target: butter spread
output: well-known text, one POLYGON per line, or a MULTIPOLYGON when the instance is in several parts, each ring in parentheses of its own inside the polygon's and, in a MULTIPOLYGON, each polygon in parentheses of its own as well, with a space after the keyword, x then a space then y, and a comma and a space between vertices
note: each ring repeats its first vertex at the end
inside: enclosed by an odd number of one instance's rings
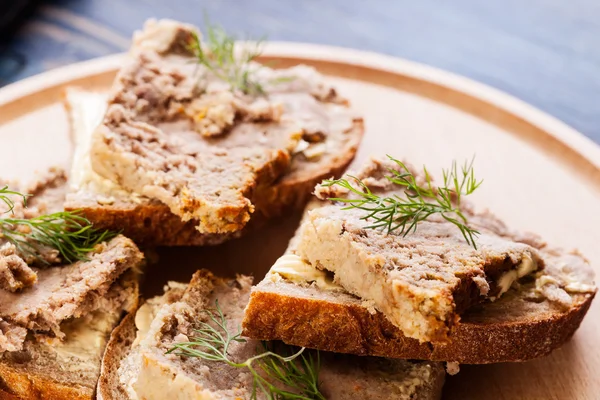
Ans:
POLYGON ((328 276, 326 272, 320 270, 314 267, 295 254, 287 254, 280 257, 271 268, 270 273, 271 277, 274 281, 279 277, 291 282, 298 284, 309 284, 313 283, 319 288, 323 290, 338 290, 342 289, 340 285, 335 284, 332 279, 328 276))
POLYGON ((303 153, 308 160, 319 158, 327 152, 327 147, 326 143, 314 143, 316 144, 311 144, 308 148, 303 151, 303 153))
POLYGON ((295 155, 298 154, 302 154, 309 160, 315 159, 320 157, 326 153, 327 153, 327 144, 323 142, 315 143, 311 143, 305 140, 301 139, 295 148, 291 153, 295 155))
POLYGON ((104 205, 109 205, 115 202, 115 197, 128 198, 139 202, 140 195, 128 191, 112 181, 101 176, 92 169, 90 154, 93 133, 102 120, 106 109, 107 96, 101 93, 80 91, 71 91, 68 95, 69 102, 71 107, 72 133, 75 146, 70 174, 70 185, 73 190, 88 189, 100 195, 98 202, 104 205))
POLYGON ((537 270, 538 266, 536 262, 532 258, 528 256, 524 256, 521 262, 516 269, 506 272, 502 275, 498 281, 498 285, 499 291, 495 297, 491 297, 490 300, 493 301, 497 299, 509 290, 512 285, 519 279, 532 273, 537 270))
POLYGON ((593 293, 596 289, 594 285, 585 284, 578 282, 572 282, 567 284, 564 288, 566 292, 571 293, 593 293))
POLYGON ((63 324, 60 329, 65 333, 65 341, 55 340, 48 344, 48 348, 52 350, 60 361, 64 368, 70 371, 79 371, 87 369, 95 369, 97 366, 107 342, 109 334, 113 327, 118 321, 118 317, 105 312, 94 312, 86 317, 78 318, 63 324))
POLYGON ((175 399, 204 400, 209 400, 217 398, 212 391, 204 387, 201 383, 196 381, 179 370, 164 362, 157 360, 155 356, 151 354, 142 354, 141 367, 137 380, 131 385, 139 398, 147 400, 175 399))
POLYGON ((138 331, 137 336, 133 344, 134 347, 138 342, 145 337, 150 328, 152 321, 155 316, 155 307, 149 303, 145 303, 137 310, 135 317, 135 324, 138 331))

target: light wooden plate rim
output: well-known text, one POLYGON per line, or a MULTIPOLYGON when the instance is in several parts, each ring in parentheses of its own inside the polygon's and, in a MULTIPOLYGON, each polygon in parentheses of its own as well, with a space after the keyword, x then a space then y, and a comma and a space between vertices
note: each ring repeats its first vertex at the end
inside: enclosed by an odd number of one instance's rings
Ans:
MULTIPOLYGON (((268 60, 283 59, 301 59, 366 68, 374 72, 391 73, 420 82, 425 82, 476 99, 485 104, 501 110, 526 123, 536 127, 552 138, 584 158, 587 163, 600 173, 600 146, 582 134, 556 118, 519 99, 494 88, 459 75, 419 63, 377 53, 333 46, 290 42, 268 42, 264 47, 263 58, 268 60)), ((0 107, 18 99, 23 98, 45 89, 62 86, 76 80, 117 70, 125 54, 120 53, 73 64, 45 72, 6 86, 0 90, 0 107)), ((373 81, 356 75, 353 79, 373 81)), ((452 102, 447 103, 452 106, 452 102)))

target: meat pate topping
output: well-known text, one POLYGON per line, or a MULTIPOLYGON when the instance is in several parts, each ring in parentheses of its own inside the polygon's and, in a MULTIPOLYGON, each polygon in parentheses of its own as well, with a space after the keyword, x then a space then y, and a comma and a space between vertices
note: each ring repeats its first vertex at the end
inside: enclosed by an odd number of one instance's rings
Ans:
POLYGON ((27 287, 34 285, 37 281, 37 275, 17 253, 15 246, 10 243, 6 243, 0 247, 0 288, 11 292, 15 292, 27 287))
MULTIPOLYGON (((424 341, 441 342, 447 340, 449 330, 459 319, 460 314, 472 306, 486 300, 500 297, 512 284, 504 274, 514 274, 518 278, 543 268, 544 262, 537 249, 498 234, 486 226, 496 224, 497 220, 482 216, 478 220, 477 250, 468 244, 453 224, 435 214, 420 222, 416 230, 406 235, 395 232, 388 233, 377 229, 365 228, 370 222, 363 219, 364 213, 358 209, 344 209, 343 205, 327 204, 308 213, 307 220, 299 230, 297 254, 315 267, 329 271, 335 275, 334 282, 364 300, 373 301, 377 309, 383 313, 408 336, 424 341)), ((374 192, 388 197, 398 193, 399 187, 386 178, 390 168, 398 167, 393 162, 373 160, 357 173, 353 174, 374 192)), ((314 192, 322 199, 348 196, 347 188, 318 186, 314 192)), ((408 166, 417 181, 424 180, 423 174, 408 166)))
MULTIPOLYGON (((89 255, 89 260, 77 262, 66 266, 43 269, 33 269, 38 278, 37 284, 16 293, 0 290, 0 318, 14 329, 19 328, 47 334, 61 339, 65 335, 61 330, 61 322, 84 315, 95 310, 103 309, 113 302, 122 304, 129 295, 123 290, 114 292, 109 297, 107 294, 117 279, 127 270, 138 265, 143 257, 132 242, 121 235, 109 242, 99 245, 96 253, 89 255)), ((8 347, 0 347, 0 351, 10 351, 8 347)))
POLYGON ((92 168, 103 177, 130 191, 162 202, 184 221, 197 221, 197 229, 203 233, 222 233, 238 231, 246 224, 254 210, 252 199, 255 187, 268 185, 288 170, 294 173, 294 165, 290 166, 291 157, 301 137, 310 145, 298 154, 311 161, 334 149, 321 145, 332 130, 350 131, 356 119, 348 111, 345 103, 314 69, 306 67, 278 71, 250 62, 248 70, 265 90, 261 95, 250 95, 229 85, 214 71, 199 63, 188 45, 198 33, 188 26, 161 21, 148 24, 143 33, 138 34, 127 65, 121 70, 113 88, 105 118, 92 141, 92 168), (328 106, 327 112, 320 110, 321 105, 328 106), (164 40, 172 40, 169 46, 164 40))

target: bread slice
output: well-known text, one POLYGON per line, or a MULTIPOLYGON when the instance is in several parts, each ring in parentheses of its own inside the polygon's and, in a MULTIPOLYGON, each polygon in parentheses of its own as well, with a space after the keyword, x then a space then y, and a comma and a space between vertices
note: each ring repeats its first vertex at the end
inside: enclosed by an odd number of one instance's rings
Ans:
MULTIPOLYGON (((340 176, 353 159, 363 134, 363 120, 355 116, 346 103, 333 89, 323 83, 323 77, 310 67, 298 66, 293 68, 273 72, 277 78, 295 77, 293 85, 279 87, 277 92, 271 92, 271 98, 282 103, 286 114, 295 117, 303 132, 303 138, 292 154, 291 164, 286 173, 273 183, 256 188, 252 201, 256 209, 249 230, 258 227, 269 218, 277 217, 303 208, 316 184, 325 178, 340 176)), ((67 88, 63 98, 70 124, 71 135, 75 148, 66 208, 70 210, 80 210, 99 227, 123 229, 123 233, 140 243, 167 245, 214 245, 241 235, 242 231, 226 234, 198 233, 194 221, 184 222, 160 201, 132 192, 97 174, 92 168, 89 155, 93 130, 101 122, 106 106, 107 96, 101 93, 89 92, 76 88, 67 88)))
MULTIPOLYGON (((129 190, 163 203, 184 222, 191 221, 201 234, 232 234, 238 232, 246 225, 255 209, 254 198, 258 188, 270 185, 290 167, 291 155, 305 130, 301 125, 304 121, 283 111, 284 105, 275 98, 280 94, 258 97, 230 91, 225 84, 206 71, 200 82, 194 56, 187 48, 195 33, 194 28, 169 21, 149 22, 144 31, 136 36, 128 63, 120 72, 115 83, 106 114, 92 141, 91 162, 95 172, 129 190)), ((298 92, 295 99, 304 102, 316 102, 310 92, 298 92)), ((348 118, 344 131, 354 130, 359 124, 348 118)), ((274 91, 268 88, 276 74, 264 78, 267 94, 274 91)), ((260 76, 272 70, 262 67, 260 76)))
MULTIPOLYGON (((138 281, 139 273, 134 269, 136 262, 129 259, 131 267, 112 283, 102 298, 95 299, 96 307, 87 308, 84 312, 77 312, 75 317, 64 319, 59 326, 60 338, 49 333, 30 329, 20 350, 0 353, 0 398, 11 395, 21 399, 94 399, 95 389, 100 372, 100 366, 105 346, 113 329, 119 322, 123 314, 136 308, 139 295, 138 281)), ((35 287, 41 287, 47 284, 41 277, 35 287)), ((123 254, 121 258, 126 259, 127 255, 123 254)))
MULTIPOLYGON (((70 265, 55 264, 57 257, 51 252, 47 255, 41 254, 52 264, 42 268, 38 265, 27 265, 26 260, 6 243, 0 252, 0 266, 12 263, 21 265, 24 269, 12 277, 12 282, 19 282, 20 286, 0 289, 0 398, 41 399, 93 399, 104 348, 113 329, 119 322, 123 313, 137 308, 139 293, 139 267, 144 257, 131 240, 119 235, 111 240, 98 245, 87 259, 70 265), (34 277, 26 282, 21 281, 24 271, 34 277)), ((29 218, 62 210, 64 199, 66 178, 64 172, 52 169, 31 185, 15 186, 20 192, 32 194, 25 209, 17 203, 14 212, 20 218, 29 218)))
MULTIPOLYGON (((122 400, 136 398, 154 399, 173 398, 216 399, 250 399, 251 379, 243 370, 225 366, 215 362, 164 354, 176 341, 191 335, 194 324, 207 316, 200 311, 213 306, 217 300, 227 320, 228 329, 235 330, 238 326, 250 291, 251 279, 247 277, 239 277, 235 281, 216 278, 207 271, 198 271, 184 293, 179 286, 169 291, 161 298, 152 300, 141 308, 136 317, 127 317, 113 333, 105 355, 98 390, 98 398, 102 400, 122 400)), ((444 370, 440 364, 371 358, 362 358, 322 353, 319 377, 320 389, 327 399, 336 400, 361 398, 378 399, 440 399, 444 376, 444 370)), ((247 358, 256 352, 259 343, 251 341, 232 346, 229 353, 231 357, 247 358)))
MULTIPOLYGON (((470 216, 470 222, 479 228, 482 233, 531 248, 546 268, 530 275, 520 276, 514 269, 507 271, 502 284, 506 286, 506 292, 499 298, 483 300, 465 310, 452 325, 447 342, 424 343, 407 335, 401 327, 394 323, 373 303, 353 294, 337 281, 344 281, 316 267, 304 258, 297 248, 302 247, 302 231, 313 228, 304 224, 312 224, 314 216, 332 215, 339 211, 315 201, 305 215, 303 224, 290 243, 288 253, 275 263, 267 277, 253 289, 243 323, 244 335, 261 340, 281 340, 288 344, 345 353, 478 364, 498 362, 521 361, 546 355, 569 339, 578 327, 586 313, 596 292, 593 270, 581 255, 549 247, 537 237, 512 232, 500 221, 488 213, 470 216)), ((338 260, 349 253, 338 246, 332 258, 338 260)), ((374 243, 381 239, 378 235, 370 231, 362 234, 374 243)), ((403 319, 412 321, 419 310, 403 313, 403 319)), ((357 227, 345 220, 345 232, 352 232, 357 227)), ((331 259, 323 257, 318 265, 323 268, 331 259)), ((398 245, 397 254, 405 254, 405 248, 398 245)), ((414 253, 420 257, 427 256, 426 252, 414 253)), ((432 246, 430 252, 437 252, 439 248, 432 246)), ((399 243, 416 243, 407 236, 408 241, 399 243)), ((441 247, 448 244, 441 241, 436 245, 441 247)), ((492 289, 494 283, 486 280, 492 289)), ((378 257, 376 252, 371 259, 378 257)), ((456 246, 456 240, 450 240, 456 246)))

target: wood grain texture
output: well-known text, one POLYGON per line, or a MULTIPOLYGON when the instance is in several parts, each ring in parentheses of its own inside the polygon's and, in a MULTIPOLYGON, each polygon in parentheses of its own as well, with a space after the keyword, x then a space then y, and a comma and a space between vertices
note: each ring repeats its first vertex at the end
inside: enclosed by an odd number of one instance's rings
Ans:
MULTIPOLYGON (((600 202, 600 148, 564 124, 516 99, 466 79, 423 66, 381 55, 326 47, 285 43, 275 43, 268 46, 265 60, 278 59, 282 66, 303 62, 316 66, 338 85, 340 90, 366 118, 366 133, 355 166, 371 154, 391 153, 417 164, 426 163, 431 171, 437 171, 454 159, 465 159, 477 154, 476 169, 486 181, 473 199, 481 207, 488 207, 514 227, 541 233, 549 242, 568 248, 580 248, 600 274, 600 249, 597 244, 597 232, 600 225, 600 213, 594 211, 600 202)), ((121 58, 116 56, 67 67, 10 86, 0 91, 0 146, 17 150, 0 159, 3 178, 32 179, 35 171, 51 165, 67 164, 70 152, 65 115, 60 105, 60 95, 65 86, 74 84, 91 89, 104 90, 109 86, 121 58), (23 157, 19 150, 26 147, 29 157, 23 157)), ((548 357, 521 364, 477 366, 463 366, 460 374, 450 379, 445 391, 446 399, 596 399, 600 389, 600 349, 597 345, 600 334, 600 304, 596 300, 579 330, 568 344, 548 357)), ((206 248, 162 249, 158 251, 159 263, 148 267, 144 291, 147 295, 157 293, 167 280, 187 281, 196 268, 209 268, 222 275, 232 276, 236 273, 252 274, 259 280, 285 248, 298 222, 297 215, 274 223, 258 234, 218 246, 206 248)))
POLYGON ((332 0, 328 1, 216 0, 201 2, 190 0, 165 1, 159 0, 132 1, 114 0, 46 0, 31 23, 21 30, 4 56, 0 56, 0 81, 11 82, 57 66, 125 50, 133 30, 139 28, 147 17, 176 18, 202 25, 204 10, 216 21, 231 31, 256 37, 267 35, 270 39, 327 44, 380 52, 421 62, 458 73, 498 88, 530 103, 568 123, 595 141, 600 142, 600 44, 600 2, 593 0, 532 0, 528 1, 428 0, 417 1, 401 0, 332 0), (22 68, 18 68, 22 57, 26 62, 22 68))

